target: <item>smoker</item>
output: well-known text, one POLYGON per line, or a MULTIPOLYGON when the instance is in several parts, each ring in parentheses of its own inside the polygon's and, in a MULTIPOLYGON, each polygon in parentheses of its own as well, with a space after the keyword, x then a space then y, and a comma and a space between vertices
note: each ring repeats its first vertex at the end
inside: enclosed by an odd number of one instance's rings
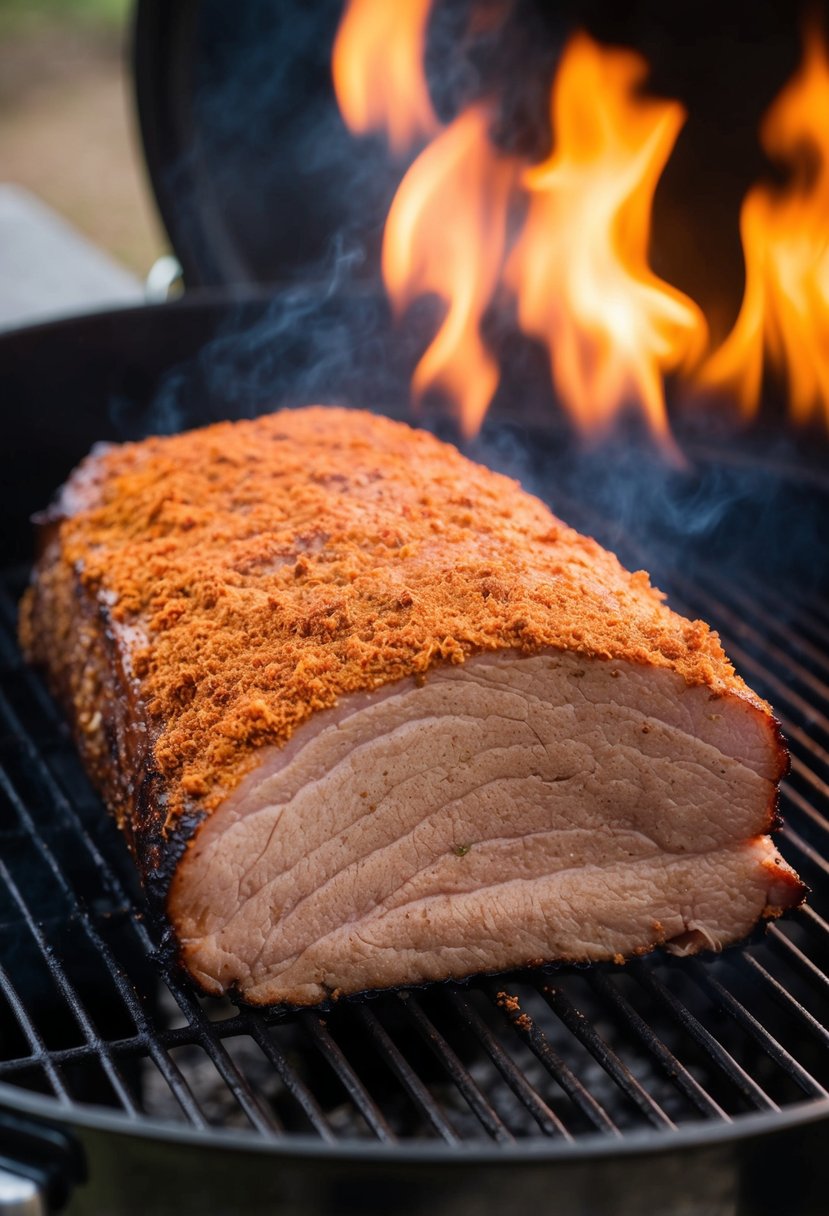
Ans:
MULTIPOLYGON (((780 849, 812 888, 806 905, 738 947, 688 960, 657 953, 622 965, 561 966, 358 997, 302 1012, 254 1009, 200 996, 170 961, 157 925, 147 915, 126 848, 86 777, 61 714, 18 650, 15 615, 34 547, 29 521, 90 446, 318 400, 379 408, 455 436, 451 415, 410 413, 408 382, 432 320, 427 310, 399 329, 377 282, 382 221, 401 170, 370 142, 353 170, 354 148, 335 111, 328 66, 341 4, 140 0, 134 32, 135 78, 147 166, 189 290, 177 301, 36 326, 0 337, 0 392, 8 407, 0 489, 0 1212, 24 1216, 46 1213, 403 1213, 460 1216, 526 1208, 556 1216, 623 1216, 647 1209, 668 1216, 740 1216, 824 1213, 829 1185, 829 688, 829 484, 824 433, 790 426, 772 388, 758 422, 747 430, 687 410, 675 423, 683 461, 670 464, 633 428, 586 450, 551 396, 541 354, 493 321, 493 342, 503 344, 504 380, 471 455, 517 475, 568 521, 651 573, 679 611, 711 621, 742 674, 776 707, 793 759, 782 791, 780 849)), ((735 209, 757 164, 733 149, 752 145, 757 116, 797 63, 797 21, 774 5, 703 5, 679 14, 640 4, 623 21, 613 5, 516 5, 512 20, 544 72, 576 21, 602 38, 639 41, 661 81, 684 82, 695 126, 667 183, 654 253, 704 299, 711 269, 670 242, 670 222, 711 227, 715 259, 731 291, 740 280, 739 244, 711 222, 712 208, 735 209), (750 21, 742 88, 731 82, 734 126, 716 128, 717 99, 698 97, 700 61, 722 76, 750 21), (720 159, 718 202, 701 190, 688 201, 695 159, 709 146, 720 159)), ((510 99, 516 132, 533 112, 532 89, 510 99)), ((434 54, 452 54, 456 14, 437 27, 434 54)), ((494 62, 505 81, 516 75, 508 48, 494 62)), ((464 86, 445 75, 445 108, 464 86)))

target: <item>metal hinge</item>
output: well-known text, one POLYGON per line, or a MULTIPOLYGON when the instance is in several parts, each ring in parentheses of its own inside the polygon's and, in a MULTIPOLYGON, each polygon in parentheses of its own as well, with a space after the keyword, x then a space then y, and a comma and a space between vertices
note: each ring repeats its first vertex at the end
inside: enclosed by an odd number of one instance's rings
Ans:
POLYGON ((173 255, 163 255, 156 260, 147 275, 145 282, 145 298, 148 303, 161 303, 174 298, 182 293, 184 287, 182 266, 173 255))

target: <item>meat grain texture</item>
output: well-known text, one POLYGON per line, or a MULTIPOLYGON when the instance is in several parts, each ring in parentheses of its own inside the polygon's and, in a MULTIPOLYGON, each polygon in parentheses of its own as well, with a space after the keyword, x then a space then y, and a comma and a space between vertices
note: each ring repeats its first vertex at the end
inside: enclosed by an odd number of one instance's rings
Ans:
POLYGON ((42 525, 42 551, 20 613, 23 645, 68 710, 84 761, 125 833, 150 897, 170 921, 185 967, 207 993, 234 991, 250 1002, 312 1004, 335 994, 502 969, 540 961, 621 959, 662 945, 682 953, 722 947, 803 898, 803 887, 769 839, 787 756, 771 709, 737 677, 709 626, 671 612, 644 572, 629 573, 594 541, 571 530, 518 484, 471 462, 429 434, 366 412, 315 407, 94 451, 75 471, 42 525))

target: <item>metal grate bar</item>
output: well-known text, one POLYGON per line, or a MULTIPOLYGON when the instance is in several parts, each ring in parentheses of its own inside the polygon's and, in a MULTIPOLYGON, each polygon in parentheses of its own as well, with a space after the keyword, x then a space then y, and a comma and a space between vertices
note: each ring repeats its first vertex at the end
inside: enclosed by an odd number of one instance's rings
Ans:
POLYGON ((472 1032, 512 1091, 534 1119, 543 1133, 549 1136, 560 1136, 571 1141, 572 1136, 553 1110, 544 1102, 497 1040, 465 994, 459 989, 447 988, 446 999, 462 1021, 472 1032))
POLYGON ((594 991, 617 1011, 621 1020, 660 1065, 664 1073, 701 1114, 730 1122, 730 1116, 707 1092, 691 1073, 675 1056, 605 974, 597 971, 590 978, 590 984, 594 991))
POLYGON ((7 1002, 24 1034, 31 1050, 31 1056, 20 1061, 21 1067, 28 1068, 33 1062, 43 1069, 54 1093, 64 1105, 71 1103, 71 1099, 60 1074, 43 1040, 20 998, 5 969, 0 964, 0 985, 7 1002))
MULTIPOLYGON (((116 964, 108 948, 95 929, 87 912, 78 902, 57 861, 39 833, 4 772, 0 768, 0 783, 27 832, 64 893, 74 906, 74 914, 83 926, 91 943, 106 965, 136 1025, 146 1041, 149 1054, 164 1077, 185 1115, 196 1127, 205 1128, 207 1122, 180 1070, 152 1033, 136 995, 116 964)), ((83 1004, 65 976, 63 969, 46 942, 4 863, 0 860, 0 871, 38 945, 42 957, 90 1044, 98 1055, 115 1091, 128 1113, 135 1117, 138 1111, 120 1076, 116 1074, 109 1047, 98 1035, 87 1016, 83 1004)), ((0 710, 7 721, 11 714, 5 699, 0 694, 0 710)), ((55 789, 58 803, 61 794, 55 789)))
MULTIPOLYGON (((169 991, 189 1022, 198 1032, 198 1041, 256 1129, 264 1136, 281 1131, 274 1114, 255 1095, 247 1080, 221 1045, 196 998, 169 973, 165 977, 169 991)), ((140 1020, 135 1022, 146 1036, 148 1050, 185 1114, 198 1127, 208 1126, 180 1070, 159 1043, 158 1037, 148 1025, 140 1006, 124 981, 112 957, 81 908, 87 927, 94 935, 102 957, 129 1006, 134 1006, 140 1020)), ((120 901, 131 902, 118 878, 107 864, 74 809, 47 771, 10 706, 0 694, 0 711, 9 720, 13 731, 27 746, 35 765, 42 772, 55 804, 79 835, 107 889, 120 901)), ((146 953, 154 953, 154 944, 140 918, 134 918, 131 923, 146 953)), ((75 900, 74 893, 50 853, 49 864, 69 899, 75 900)), ((24 823, 42 853, 45 847, 28 813, 24 811, 24 823)), ((299 1092, 300 1080, 294 1076, 291 1083, 294 1092, 299 1092)))
MULTIPOLYGON (((724 985, 704 967, 695 961, 694 968, 698 981, 714 994, 719 1003, 761 1046, 768 1057, 775 1061, 788 1076, 809 1096, 822 1097, 828 1093, 791 1055, 724 985)), ((750 955, 745 955, 743 959, 744 965, 757 969, 759 974, 774 987, 784 991, 775 979, 750 955)), ((803 1020, 814 1020, 789 994, 784 994, 803 1020)), ((829 1043, 829 1035, 824 1031, 825 1038, 829 1043)))
POLYGON ((800 588, 798 598, 822 619, 829 622, 829 606, 827 606, 826 597, 815 590, 804 588, 800 588))
MULTIPOLYGON (((829 786, 795 755, 791 755, 791 775, 804 781, 822 801, 829 800, 829 786)), ((805 813, 812 814, 816 813, 812 804, 803 799, 793 787, 791 781, 787 781, 783 787, 783 793, 785 798, 790 801, 800 800, 798 804, 800 810, 808 809, 805 813)))
POLYGON ((504 992, 498 990, 496 985, 486 985, 491 999, 524 1042, 532 1051, 577 1107, 597 1129, 615 1135, 621 1135, 621 1131, 604 1107, 586 1088, 560 1055, 553 1049, 544 1033, 527 1013, 522 1011, 517 1001, 504 992))
POLYGON ((424 1084, 408 1063, 374 1013, 366 1005, 356 1006, 355 1011, 379 1053, 389 1068, 398 1079, 420 1113, 432 1127, 447 1143, 454 1144, 459 1141, 459 1137, 424 1084))
MULTIPOLYGON (((116 988, 139 1031, 146 1036, 149 1054, 160 1071, 186 1116, 199 1127, 208 1126, 204 1115, 176 1065, 155 1036, 134 991, 118 967, 108 947, 99 934, 87 910, 78 900, 56 859, 42 837, 4 772, 0 769, 0 780, 22 824, 75 910, 91 943, 107 967, 116 988)), ((261 1132, 278 1130, 271 1112, 263 1107, 240 1072, 235 1067, 222 1046, 206 1029, 209 1024, 197 1002, 168 976, 168 987, 191 1022, 202 1031, 200 1043, 232 1090, 254 1126, 261 1132)), ((37 751, 4 696, 0 692, 0 714, 23 744, 34 765, 41 769, 49 793, 58 809, 72 821, 99 869, 107 875, 107 888, 113 891, 119 900, 127 902, 126 893, 84 829, 64 795, 40 761, 37 751)), ((147 953, 153 952, 153 944, 140 918, 134 915, 132 922, 147 953)), ((74 992, 66 998, 76 1017, 86 1017, 82 1004, 74 992)), ((41 938, 40 947, 51 970, 54 961, 41 938)), ((126 1110, 136 1114, 131 1096, 124 1089, 126 1110)), ((24 903, 26 918, 31 919, 24 903)), ((122 1086, 115 1091, 121 1096, 122 1086)))
MULTIPOLYGON (((762 597, 771 604, 777 606, 777 610, 781 617, 798 625, 829 647, 829 627, 808 610, 802 600, 783 597, 776 588, 759 584, 751 574, 742 576, 745 585, 753 590, 758 599, 762 597)), ((798 640, 802 636, 798 634, 798 640)))
POLYGON ((778 946, 782 948, 787 956, 787 961, 807 975, 822 991, 825 996, 829 997, 829 976, 819 967, 775 924, 770 924, 767 929, 768 936, 775 941, 778 946))
POLYGON ((54 982, 73 1014, 88 1043, 94 1047, 113 1090, 127 1114, 135 1119, 138 1112, 132 1097, 112 1058, 108 1044, 100 1038, 76 992, 59 961, 47 944, 4 860, 0 857, 0 877, 21 913, 27 928, 35 941, 54 982))
POLYGON ((492 1138, 501 1142, 513 1142, 514 1138, 493 1107, 485 1097, 444 1037, 424 1012, 417 998, 411 993, 403 991, 398 994, 398 999, 439 1062, 449 1075, 483 1127, 492 1138))
POLYGON ((810 845, 792 828, 790 823, 785 823, 781 830, 781 834, 788 843, 798 850, 798 852, 816 867, 822 871, 824 875, 829 876, 829 862, 810 845))
MULTIPOLYGON (((804 657, 829 675, 829 654, 793 630, 786 621, 786 616, 768 611, 762 600, 770 597, 767 590, 751 595, 733 581, 716 581, 712 571, 695 570, 696 580, 713 602, 724 598, 746 614, 740 620, 754 619, 762 628, 764 641, 770 635, 779 638, 791 651, 804 657), (712 592, 711 585, 712 579, 717 590, 712 592)), ((829 644, 829 630, 825 640, 829 644)), ((786 654, 785 660, 788 665, 789 659, 786 654)))
POLYGON ((721 1074, 728 1079, 748 1103, 758 1109, 775 1110, 779 1109, 777 1105, 719 1042, 669 989, 645 966, 635 962, 628 965, 637 979, 680 1024, 717 1066, 721 1074))
POLYGON ((807 921, 822 936, 829 937, 829 923, 821 916, 808 904, 800 908, 798 913, 799 917, 807 921))
POLYGON ((370 1129, 379 1140, 391 1143, 397 1140, 383 1113, 360 1080, 338 1044, 328 1032, 325 1020, 319 1015, 308 1012, 301 1015, 303 1026, 343 1085, 350 1098, 360 1112, 370 1129))
POLYGON ((260 1099, 212 1030, 212 1024, 206 1017, 200 1004, 182 985, 177 978, 168 972, 165 976, 167 988, 181 1009, 188 1017, 190 1024, 197 1032, 197 1043, 205 1052, 255 1129, 261 1134, 279 1133, 280 1128, 272 1109, 260 1099))
POLYGON ((571 1033, 580 1041, 625 1094, 639 1109, 651 1123, 658 1127, 674 1128, 674 1124, 662 1108, 648 1092, 598 1032, 592 1023, 567 997, 561 989, 546 984, 536 985, 547 1002, 571 1033))
MULTIPOLYGON (((198 1035, 189 1025, 170 1029, 159 1029, 154 1032, 164 1048, 199 1045, 198 1035)), ((116 1057, 131 1058, 147 1052, 146 1036, 137 1033, 132 1036, 108 1040, 110 1050, 116 1057)), ((84 1060, 95 1054, 95 1047, 87 1043, 70 1047, 54 1049, 45 1048, 46 1056, 55 1063, 70 1063, 84 1060)), ((220 1038, 235 1032, 240 1033, 247 1030, 247 1022, 239 1015, 212 1024, 220 1038)), ((0 1074, 13 1071, 28 1064, 28 1059, 0 1060, 0 1074)))
MULTIPOLYGON (((97 1047, 93 1042, 57 1049, 44 1048, 43 1055, 46 1060, 55 1065, 83 1062, 97 1058, 97 1047)), ((146 1036, 136 1035, 126 1039, 116 1039, 108 1041, 109 1049, 114 1057, 128 1059, 145 1054, 147 1050, 146 1036)), ((0 1061, 0 1077, 26 1069, 32 1062, 32 1057, 23 1057, 0 1061)), ((160 1036, 166 1048, 171 1045, 169 1038, 165 1035, 160 1036)), ((192 1037, 188 1037, 187 1044, 192 1045, 193 1041, 192 1037)))
POLYGON ((823 832, 829 832, 829 820, 822 814, 796 790, 788 786, 785 792, 787 802, 792 804, 806 818, 816 827, 823 832))
MULTIPOLYGON (((76 904, 86 930, 105 962, 139 1029, 146 1035, 149 1052, 186 1115, 199 1126, 206 1126, 206 1121, 180 1071, 160 1045, 129 985, 124 980, 108 949, 98 935, 85 909, 81 906, 57 863, 45 846, 32 820, 12 790, 18 815, 55 875, 68 898, 76 904)), ((252 1124, 262 1135, 278 1132, 279 1126, 270 1108, 261 1103, 249 1084, 212 1032, 210 1024, 197 1001, 174 977, 167 974, 167 987, 190 1023, 199 1030, 199 1044, 209 1057, 252 1124)), ((23 745, 46 785, 55 804, 80 837, 107 890, 129 907, 132 903, 111 867, 107 864, 68 800, 56 783, 5 697, 0 693, 0 712, 23 745)), ((153 954, 155 947, 140 916, 133 913, 132 924, 146 953, 153 954)), ((39 688, 39 682, 31 676, 29 683, 39 688)))
POLYGON ((297 1104, 315 1131, 327 1142, 335 1142, 336 1138, 320 1106, 306 1085, 301 1081, 296 1072, 288 1063, 284 1055, 270 1036, 260 1016, 252 1011, 246 1011, 245 1015, 237 1019, 258 1045, 279 1076, 291 1097, 297 1104))
MULTIPOLYGON (((724 622, 735 637, 742 637, 761 647, 764 657, 795 676, 802 685, 808 688, 823 701, 829 702, 829 686, 800 663, 790 654, 785 654, 764 634, 760 636, 745 616, 738 616, 735 611, 725 605, 720 598, 710 591, 703 591, 705 603, 719 622, 724 622)), ((689 584, 682 578, 681 583, 688 589, 689 584)))
MULTIPOLYGON (((746 953, 743 957, 743 965, 752 970, 763 979, 778 1002, 795 1015, 802 1028, 808 1029, 823 1047, 829 1047, 829 1030, 798 1002, 794 996, 754 957, 746 953)), ((827 1091, 808 1075, 804 1074, 804 1084, 810 1084, 813 1088, 806 1091, 825 1096, 827 1091)), ((764 1043, 767 1053, 775 1059, 775 1051, 783 1051, 770 1036, 766 1037, 772 1041, 764 1043)), ((785 1067, 800 1067, 791 1059, 791 1064, 785 1067)), ((759 1032, 764 1029, 757 1024, 759 1032)), ((801 1081, 792 1074, 793 1078, 801 1081)), ((750 1016, 744 1011, 746 1017, 750 1016)))

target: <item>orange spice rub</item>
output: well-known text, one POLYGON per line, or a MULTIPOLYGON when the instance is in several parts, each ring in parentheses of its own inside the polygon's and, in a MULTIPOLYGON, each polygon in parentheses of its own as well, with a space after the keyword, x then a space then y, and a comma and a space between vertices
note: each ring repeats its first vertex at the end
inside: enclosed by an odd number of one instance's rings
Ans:
MULTIPOLYGON (((188 805, 212 810, 253 764, 257 747, 284 742, 315 711, 332 706, 342 695, 419 674, 442 661, 460 663, 475 652, 511 648, 527 653, 548 647, 676 669, 687 682, 734 693, 765 708, 734 673, 714 633, 703 622, 684 619, 668 609, 644 572, 630 573, 594 541, 571 530, 515 482, 474 463, 427 433, 360 411, 312 407, 101 450, 80 466, 64 491, 56 542, 86 596, 105 606, 114 627, 131 629, 131 682, 149 730, 153 766, 165 782, 168 824, 188 805)), ((36 611, 31 591, 22 609, 21 634, 29 654, 38 658, 36 611)))

